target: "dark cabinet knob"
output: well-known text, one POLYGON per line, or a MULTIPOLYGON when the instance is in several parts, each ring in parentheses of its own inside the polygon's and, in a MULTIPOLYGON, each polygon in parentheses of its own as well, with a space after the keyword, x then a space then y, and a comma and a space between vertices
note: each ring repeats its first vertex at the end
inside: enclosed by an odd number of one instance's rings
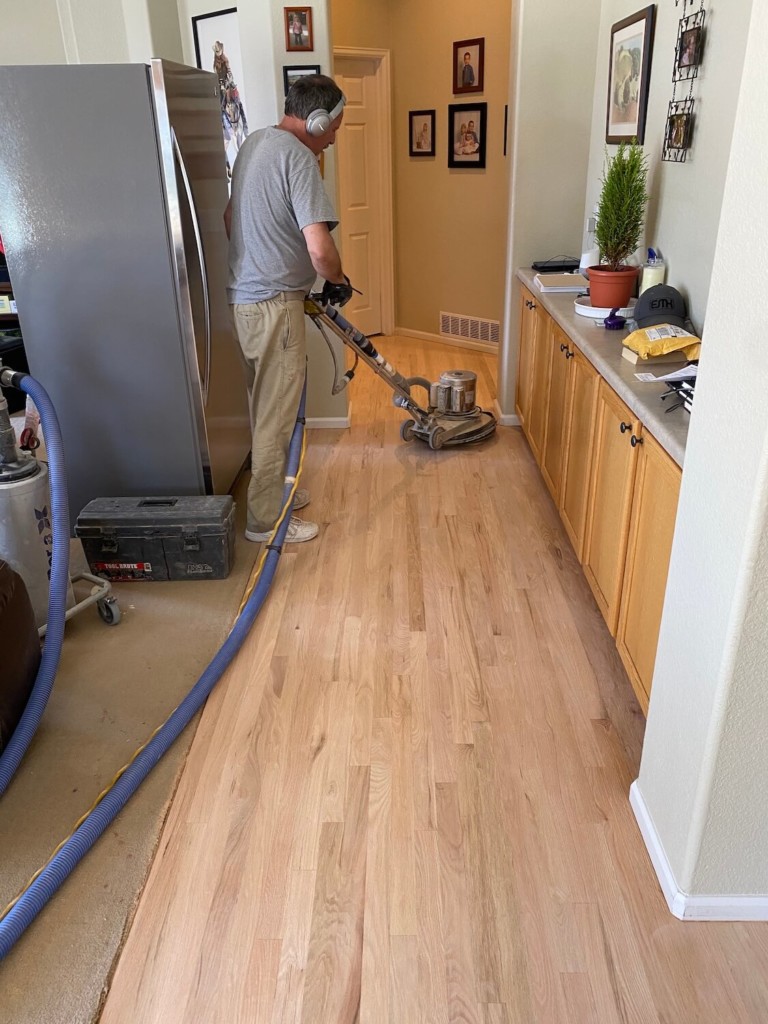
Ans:
POLYGON ((627 431, 631 430, 631 423, 627 423, 621 422, 620 425, 620 429, 622 434, 626 433, 627 431))
POLYGON ((566 354, 566 359, 573 358, 575 353, 567 349, 566 354))
POLYGON ((638 445, 643 443, 643 438, 639 438, 632 434, 630 441, 632 447, 636 447, 638 445))
POLYGON ((560 344, 560 349, 561 353, 566 351, 567 349, 567 345, 563 343, 560 344))

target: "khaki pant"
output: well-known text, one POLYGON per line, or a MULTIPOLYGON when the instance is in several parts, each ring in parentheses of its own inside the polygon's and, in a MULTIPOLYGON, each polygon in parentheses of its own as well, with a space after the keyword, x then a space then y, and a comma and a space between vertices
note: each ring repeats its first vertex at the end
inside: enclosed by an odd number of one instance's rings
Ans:
POLYGON ((235 327, 246 366, 252 433, 251 478, 248 489, 247 530, 265 533, 272 529, 281 510, 288 450, 299 407, 306 369, 306 342, 303 292, 284 292, 271 299, 251 304, 236 304, 232 307, 235 327))

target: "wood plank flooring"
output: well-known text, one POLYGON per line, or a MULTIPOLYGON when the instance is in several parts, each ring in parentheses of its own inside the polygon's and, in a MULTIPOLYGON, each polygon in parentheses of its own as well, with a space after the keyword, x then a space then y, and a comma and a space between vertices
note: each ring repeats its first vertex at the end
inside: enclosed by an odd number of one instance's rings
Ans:
MULTIPOLYGON (((303 482, 314 498, 304 515, 322 524, 319 540, 287 549, 260 620, 205 708, 180 786, 102 1014, 101 1024, 415 1024, 730 1024, 768 1021, 768 925, 680 923, 668 913, 628 803, 628 789, 638 770, 644 719, 520 429, 502 428, 482 446, 432 452, 421 443, 402 444, 390 391, 362 364, 352 388, 353 427, 348 431, 311 431, 303 482)), ((379 348, 402 373, 433 378, 454 366, 478 372, 480 404, 491 407, 496 359, 485 354, 402 339, 378 339, 379 348)))

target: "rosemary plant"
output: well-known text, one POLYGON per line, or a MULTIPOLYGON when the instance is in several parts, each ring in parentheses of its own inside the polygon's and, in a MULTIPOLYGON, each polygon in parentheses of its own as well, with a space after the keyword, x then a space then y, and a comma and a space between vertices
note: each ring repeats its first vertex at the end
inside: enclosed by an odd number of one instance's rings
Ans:
POLYGON ((614 157, 610 161, 606 152, 607 167, 602 178, 602 188, 597 211, 595 230, 595 240, 600 253, 600 261, 603 268, 616 272, 637 249, 643 228, 646 205, 649 197, 647 190, 647 159, 637 141, 633 140, 632 144, 621 143, 614 157))

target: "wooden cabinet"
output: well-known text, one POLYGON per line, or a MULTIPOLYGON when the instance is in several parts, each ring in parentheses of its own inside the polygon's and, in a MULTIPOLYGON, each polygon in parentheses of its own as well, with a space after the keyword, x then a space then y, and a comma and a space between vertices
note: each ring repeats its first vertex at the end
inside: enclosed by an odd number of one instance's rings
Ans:
POLYGON ((533 372, 536 355, 537 343, 540 332, 539 327, 540 321, 549 319, 548 315, 542 310, 528 289, 521 288, 521 299, 520 338, 516 395, 516 411, 522 427, 527 437, 529 433, 529 418, 531 403, 533 372))
POLYGON ((585 574, 612 635, 616 634, 631 504, 636 451, 631 439, 639 434, 639 422, 605 381, 601 379, 598 389, 592 471, 583 560, 585 574))
POLYGON ((540 461, 542 474, 555 502, 559 505, 565 440, 564 433, 567 411, 568 384, 576 351, 575 347, 560 328, 552 321, 549 336, 551 353, 546 406, 546 426, 540 461))
POLYGON ((563 523, 579 560, 583 561, 584 538, 587 514, 592 458, 597 393, 600 377, 597 371, 574 345, 570 345, 574 357, 567 362, 569 367, 563 440, 564 451, 560 492, 560 512, 563 523))
POLYGON ((521 345, 516 406, 522 426, 605 621, 613 637, 643 712, 647 712, 676 515, 681 475, 680 469, 563 330, 525 289, 521 311, 521 345))
POLYGON ((637 462, 617 635, 617 647, 643 711, 647 712, 652 680, 682 474, 680 469, 649 433, 644 433, 639 439, 637 462))

